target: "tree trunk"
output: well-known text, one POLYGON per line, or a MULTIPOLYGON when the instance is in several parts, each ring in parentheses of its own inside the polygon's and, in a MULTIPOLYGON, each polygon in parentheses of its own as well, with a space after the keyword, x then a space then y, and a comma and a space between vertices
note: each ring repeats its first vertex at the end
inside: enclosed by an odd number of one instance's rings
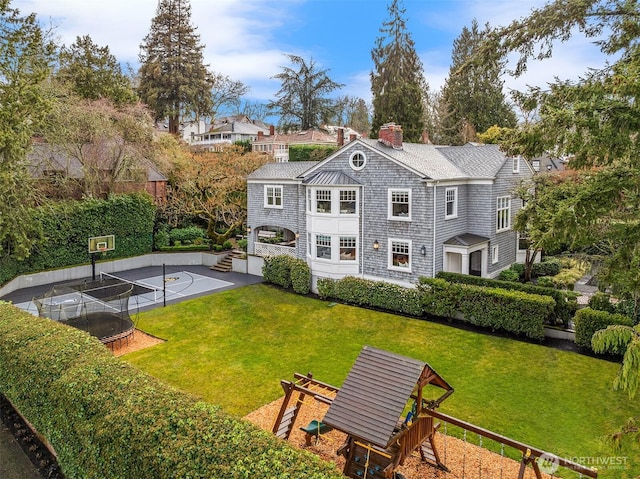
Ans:
POLYGON ((170 116, 169 119, 169 133, 175 136, 179 136, 179 121, 177 116, 170 116))
POLYGON ((526 253, 525 259, 524 278, 524 282, 526 283, 531 281, 531 277, 532 267, 535 261, 537 254, 542 250, 538 249, 533 249, 527 248, 526 253))

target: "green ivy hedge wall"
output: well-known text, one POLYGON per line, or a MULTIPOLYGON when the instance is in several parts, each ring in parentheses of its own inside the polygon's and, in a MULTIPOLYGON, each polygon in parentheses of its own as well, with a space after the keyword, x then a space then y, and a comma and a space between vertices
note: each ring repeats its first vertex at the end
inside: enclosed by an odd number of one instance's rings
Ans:
POLYGON ((338 479, 342 477, 333 464, 321 461, 317 456, 297 449, 247 421, 229 415, 217 406, 205 403, 185 393, 164 384, 113 356, 106 347, 85 333, 44 318, 38 318, 5 303, 0 305, 0 393, 6 396, 56 451, 61 468, 67 479, 151 479, 175 477, 186 478, 283 478, 338 479))

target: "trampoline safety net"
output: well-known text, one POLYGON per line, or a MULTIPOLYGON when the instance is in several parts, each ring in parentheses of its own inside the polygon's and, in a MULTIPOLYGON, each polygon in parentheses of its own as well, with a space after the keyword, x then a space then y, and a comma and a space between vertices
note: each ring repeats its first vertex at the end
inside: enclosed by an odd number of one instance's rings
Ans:
POLYGON ((129 310, 129 299, 134 288, 133 284, 111 279, 85 282, 55 286, 47 293, 33 300, 38 310, 39 316, 51 319, 87 332, 105 343, 128 337, 134 331, 134 324, 130 317, 129 310))

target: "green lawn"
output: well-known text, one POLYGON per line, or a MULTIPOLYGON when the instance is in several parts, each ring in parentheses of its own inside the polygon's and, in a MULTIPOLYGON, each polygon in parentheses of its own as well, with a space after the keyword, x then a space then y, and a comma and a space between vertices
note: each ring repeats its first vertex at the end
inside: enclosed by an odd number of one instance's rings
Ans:
POLYGON ((632 416, 640 414, 640 404, 611 388, 618 364, 524 342, 464 331, 448 326, 288 294, 267 285, 255 285, 224 292, 143 313, 137 327, 169 341, 163 344, 127 355, 125 359, 146 372, 238 415, 243 415, 281 396, 280 379, 291 379, 294 372, 312 372, 317 379, 340 386, 363 345, 370 345, 426 361, 455 388, 455 393, 444 402, 440 410, 464 420, 565 457, 625 456, 627 471, 600 469, 602 478, 636 477, 640 472, 640 449, 636 444, 614 454, 601 440, 602 436, 632 416))

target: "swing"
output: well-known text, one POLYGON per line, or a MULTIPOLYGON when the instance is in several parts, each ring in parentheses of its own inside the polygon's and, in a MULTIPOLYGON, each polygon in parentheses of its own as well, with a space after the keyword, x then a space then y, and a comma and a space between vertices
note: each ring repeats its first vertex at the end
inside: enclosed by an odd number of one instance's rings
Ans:
POLYGON ((305 441, 307 446, 312 445, 312 438, 315 437, 316 443, 319 441, 320 435, 325 433, 331 431, 333 428, 322 422, 314 419, 305 427, 300 427, 301 431, 305 432, 305 441))

